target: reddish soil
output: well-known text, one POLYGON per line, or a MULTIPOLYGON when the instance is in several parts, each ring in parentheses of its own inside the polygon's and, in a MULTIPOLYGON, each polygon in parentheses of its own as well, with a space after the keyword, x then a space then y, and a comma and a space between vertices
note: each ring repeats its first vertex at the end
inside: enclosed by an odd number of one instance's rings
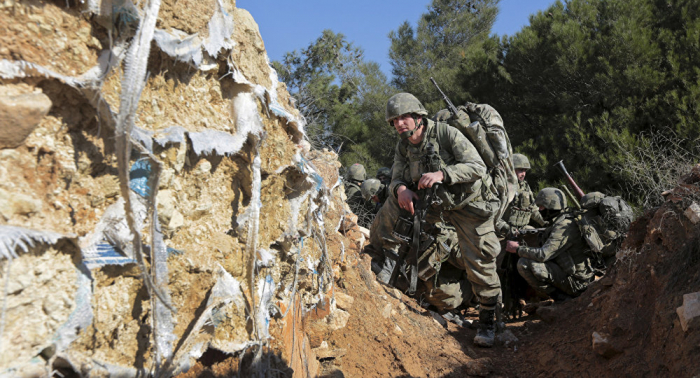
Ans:
MULTIPOLYGON (((363 255, 355 248, 345 248, 347 260, 334 288, 354 298, 347 326, 329 334, 308 334, 312 348, 325 341, 336 356, 321 359, 317 377, 457 377, 472 376, 495 377, 690 377, 700 374, 697 358, 700 349, 700 333, 697 329, 682 330, 676 310, 682 303, 684 294, 700 291, 700 227, 693 224, 683 213, 693 200, 700 198, 700 166, 692 175, 686 177, 681 191, 674 191, 665 205, 640 217, 632 226, 618 259, 603 278, 593 283, 583 295, 563 303, 545 307, 506 326, 520 340, 507 346, 498 345, 491 349, 476 348, 471 344, 476 330, 461 327, 449 322, 444 327, 414 300, 378 283, 370 269, 369 256, 363 255), (604 357, 592 349, 593 331, 609 339, 609 353, 604 357)), ((210 365, 203 361, 190 372, 197 376, 230 376, 237 373, 236 359, 228 357, 210 365)), ((331 249, 350 244, 344 236, 329 240, 331 249)), ((281 376, 293 376, 283 359, 276 358, 281 376)), ((464 314, 474 320, 474 310, 464 314)))

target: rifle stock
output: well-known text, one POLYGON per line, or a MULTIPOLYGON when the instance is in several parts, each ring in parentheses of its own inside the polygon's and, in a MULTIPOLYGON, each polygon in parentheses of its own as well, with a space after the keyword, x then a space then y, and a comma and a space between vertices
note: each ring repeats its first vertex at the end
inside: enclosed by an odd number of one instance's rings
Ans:
POLYGON ((568 172, 561 159, 560 161, 554 164, 558 171, 565 179, 567 183, 571 188, 578 198, 579 200, 584 196, 584 192, 582 191, 568 172))

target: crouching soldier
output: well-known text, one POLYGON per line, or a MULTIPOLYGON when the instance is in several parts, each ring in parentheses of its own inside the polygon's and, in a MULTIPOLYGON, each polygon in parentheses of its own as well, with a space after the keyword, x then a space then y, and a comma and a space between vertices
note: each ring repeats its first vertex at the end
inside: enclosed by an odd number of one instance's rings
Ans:
POLYGON ((506 247, 507 252, 516 253, 520 258, 517 264, 518 272, 528 283, 532 287, 539 292, 547 295, 556 301, 560 301, 577 296, 586 289, 589 284, 594 278, 590 257, 587 253, 588 247, 582 236, 572 213, 565 211, 567 204, 566 197, 561 190, 553 188, 545 188, 538 193, 535 200, 545 220, 553 222, 542 234, 542 247, 536 248, 521 246, 516 241, 508 241, 506 247))
MULTIPOLYGON (((489 347, 493 345, 495 334, 495 310, 500 298, 500 284, 496 270, 496 258, 501 250, 494 228, 494 217, 500 205, 498 198, 482 180, 488 177, 486 165, 472 143, 457 129, 441 122, 435 122, 427 118, 427 112, 419 100, 409 93, 399 93, 389 99, 386 109, 386 120, 397 132, 401 139, 396 145, 388 200, 379 212, 389 212, 397 215, 386 220, 396 219, 400 208, 413 216, 419 196, 417 192, 429 189, 438 184, 437 191, 442 199, 442 205, 429 207, 424 219, 433 225, 444 220, 454 226, 460 250, 459 261, 455 263, 466 271, 466 275, 480 304, 480 327, 474 340, 475 345, 489 347), (435 156, 439 161, 439 169, 433 168, 435 156)), ((396 263, 387 257, 383 270, 377 275, 380 280, 387 279, 396 263)), ((387 230, 381 234, 391 233, 387 230)))
POLYGON ((388 195, 387 190, 387 186, 377 179, 368 179, 363 182, 361 186, 361 191, 363 199, 369 203, 375 203, 374 211, 375 215, 378 212, 382 205, 386 200, 388 195))
POLYGON ((529 226, 543 227, 545 223, 537 207, 534 202, 534 195, 525 179, 527 172, 531 167, 528 159, 525 155, 519 154, 513 154, 513 162, 518 182, 518 188, 515 196, 508 206, 502 218, 498 220, 496 227, 498 233, 503 237, 512 237, 517 234, 517 230, 529 226))

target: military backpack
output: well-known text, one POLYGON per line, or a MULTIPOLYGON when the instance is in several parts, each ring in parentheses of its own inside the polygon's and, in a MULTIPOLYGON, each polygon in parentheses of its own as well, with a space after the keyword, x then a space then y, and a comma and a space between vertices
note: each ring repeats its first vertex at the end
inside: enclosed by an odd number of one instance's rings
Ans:
POLYGON ((620 196, 606 196, 599 192, 593 192, 585 195, 581 200, 582 211, 575 218, 584 239, 590 248, 593 256, 598 257, 607 258, 613 256, 625 237, 633 218, 633 210, 620 196))

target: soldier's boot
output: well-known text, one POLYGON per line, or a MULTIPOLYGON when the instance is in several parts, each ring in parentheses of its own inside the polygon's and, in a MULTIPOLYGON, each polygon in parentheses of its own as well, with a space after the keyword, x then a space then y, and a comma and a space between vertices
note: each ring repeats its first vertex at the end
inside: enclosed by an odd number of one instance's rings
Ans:
POLYGON ((396 265, 396 261, 389 258, 386 258, 380 272, 376 276, 377 280, 385 284, 388 284, 395 266, 396 265))
POLYGON ((495 337, 496 326, 495 321, 495 309, 484 309, 482 308, 479 313, 479 328, 475 337, 473 341, 474 345, 481 347, 492 347, 494 343, 495 337))

